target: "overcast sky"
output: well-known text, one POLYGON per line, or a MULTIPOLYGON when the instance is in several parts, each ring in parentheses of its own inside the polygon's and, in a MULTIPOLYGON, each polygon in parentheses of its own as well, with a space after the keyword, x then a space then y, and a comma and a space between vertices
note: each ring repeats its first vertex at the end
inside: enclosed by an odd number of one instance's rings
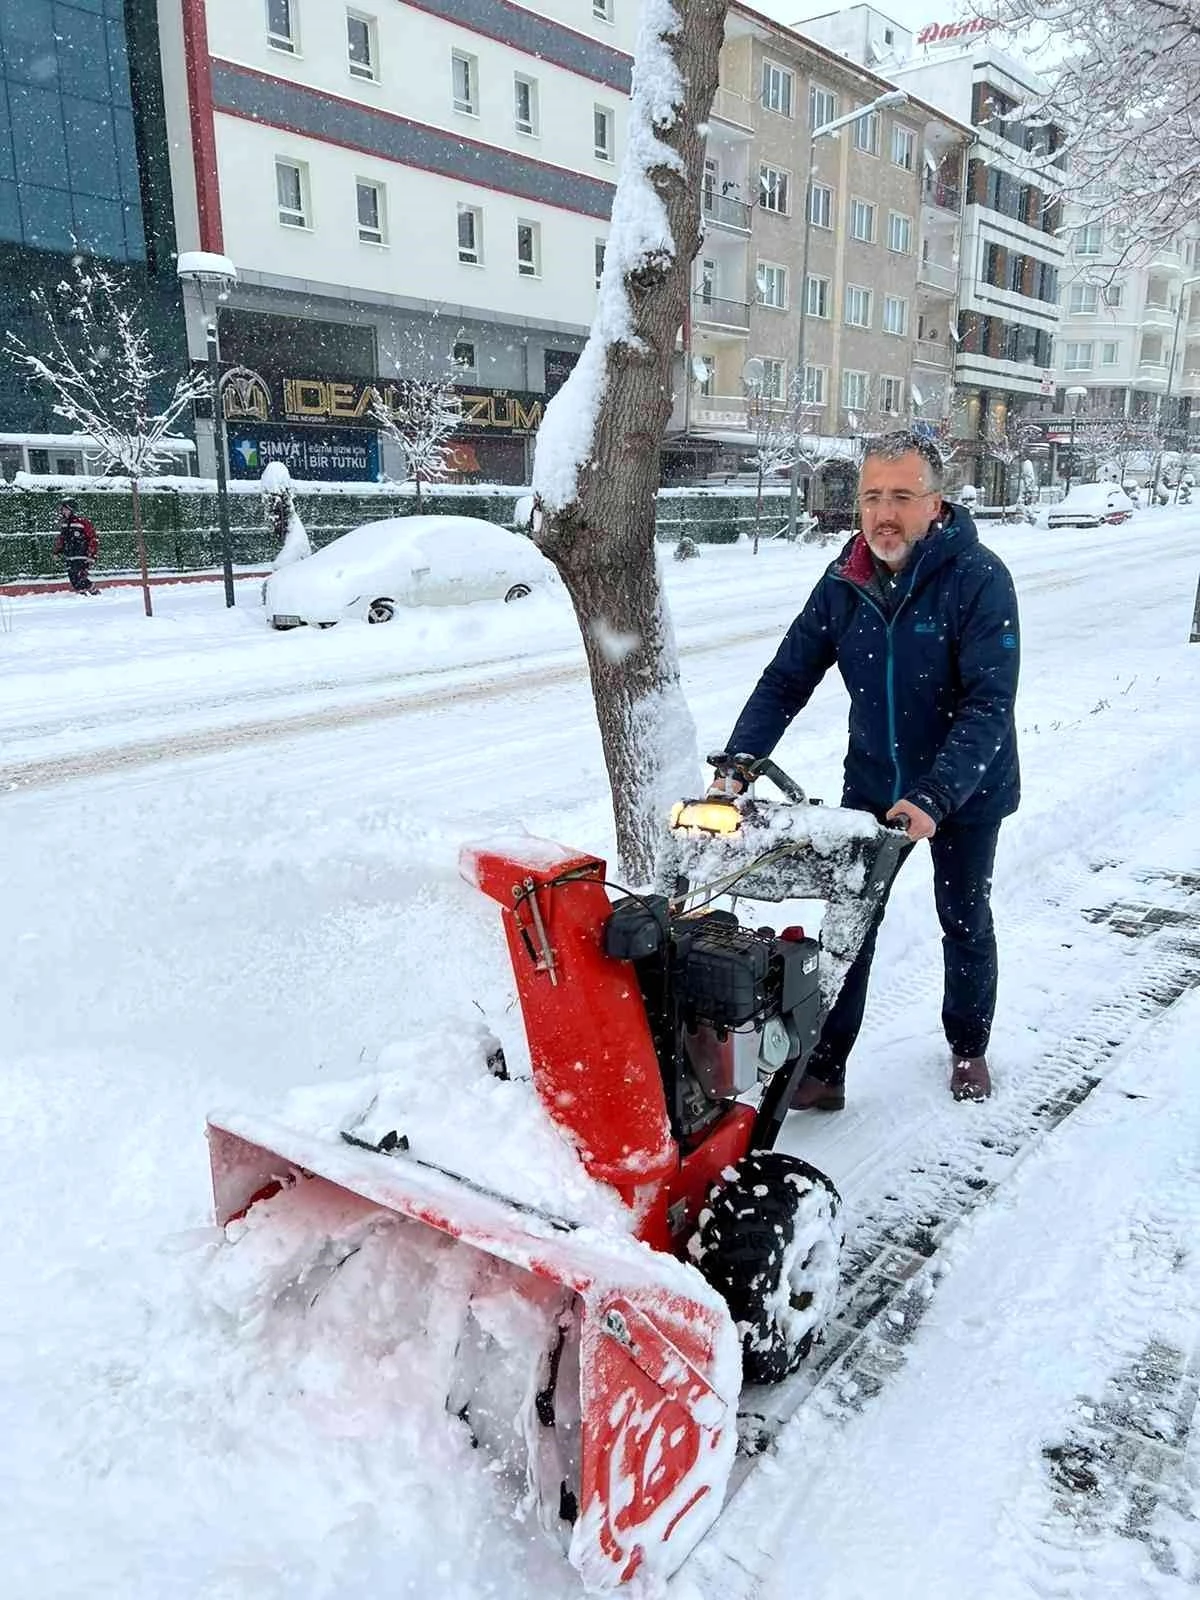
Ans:
MULTIPOLYGON (((957 20, 960 8, 955 0, 879 0, 875 8, 914 32, 928 22, 945 22, 957 20)), ((836 0, 747 0, 752 8, 786 25, 791 25, 803 19, 847 8, 836 0)))

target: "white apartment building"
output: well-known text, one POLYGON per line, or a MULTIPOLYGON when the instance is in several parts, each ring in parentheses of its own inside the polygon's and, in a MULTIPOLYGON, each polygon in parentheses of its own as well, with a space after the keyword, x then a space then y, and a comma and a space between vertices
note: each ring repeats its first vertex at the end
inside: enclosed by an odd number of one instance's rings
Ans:
MULTIPOLYGON (((563 381, 587 337, 626 123, 637 0, 542 0, 536 9, 513 0, 360 0, 158 0, 180 250, 221 252, 234 260, 240 280, 220 318, 222 358, 250 374, 226 406, 232 468, 249 476, 273 452, 304 469, 303 451, 321 436, 356 460, 360 477, 400 467, 379 450, 363 400, 373 380, 455 372, 467 419, 457 466, 492 479, 526 481, 530 445, 546 396, 563 381)), ((202 318, 189 293, 189 343, 194 358, 204 354, 202 318)))
POLYGON ((1072 218, 1068 210, 1069 244, 1062 285, 1061 326, 1057 346, 1055 411, 1078 409, 1079 414, 1140 418, 1164 415, 1174 444, 1182 446, 1190 434, 1194 399, 1200 394, 1200 228, 1185 228, 1168 244, 1131 249, 1128 235, 1122 228, 1072 218), (1064 399, 1067 387, 1086 389, 1086 398, 1073 397, 1069 407, 1064 399))
MULTIPOLYGON (((900 86, 975 129, 968 165, 958 266, 957 323, 946 329, 953 343, 957 403, 953 419, 980 489, 987 497, 1000 493, 1002 468, 988 457, 985 441, 989 432, 1003 433, 1011 416, 1036 406, 1054 391, 1055 339, 1059 324, 1059 276, 1064 260, 1061 205, 1032 179, 1024 158, 1055 153, 1063 139, 1054 126, 1025 124, 1015 115, 1018 106, 1041 86, 1029 67, 990 44, 985 27, 933 23, 915 35, 871 6, 854 6, 846 12, 802 22, 799 27, 839 49, 860 51, 900 86)), ((918 324, 918 335, 932 333, 931 320, 939 311, 931 306, 918 324)), ((929 181, 942 186, 941 175, 929 168, 929 181)))

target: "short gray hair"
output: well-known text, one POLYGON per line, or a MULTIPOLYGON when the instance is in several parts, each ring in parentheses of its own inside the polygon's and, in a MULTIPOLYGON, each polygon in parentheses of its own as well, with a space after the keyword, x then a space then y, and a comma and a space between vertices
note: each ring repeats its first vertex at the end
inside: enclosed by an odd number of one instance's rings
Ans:
POLYGON ((868 440, 863 455, 863 466, 870 457, 892 461, 911 453, 918 454, 925 463, 930 492, 941 492, 943 487, 945 464, 940 450, 933 440, 910 429, 897 429, 868 440))

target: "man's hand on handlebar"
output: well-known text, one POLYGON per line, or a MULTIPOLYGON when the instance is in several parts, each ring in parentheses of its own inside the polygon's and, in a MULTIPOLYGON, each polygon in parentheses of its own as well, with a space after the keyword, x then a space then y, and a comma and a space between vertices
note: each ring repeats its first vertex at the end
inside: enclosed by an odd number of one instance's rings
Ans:
POLYGON ((912 802, 901 799, 886 812, 886 820, 890 822, 900 822, 905 825, 908 838, 914 842, 932 837, 936 831, 936 823, 930 815, 912 802))

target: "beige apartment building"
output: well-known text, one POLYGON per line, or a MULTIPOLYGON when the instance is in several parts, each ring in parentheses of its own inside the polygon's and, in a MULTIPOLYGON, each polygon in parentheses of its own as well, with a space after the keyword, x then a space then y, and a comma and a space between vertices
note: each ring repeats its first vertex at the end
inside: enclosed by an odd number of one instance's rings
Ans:
POLYGON ((855 436, 913 418, 940 425, 951 402, 963 165, 973 130, 914 98, 813 141, 812 130, 870 103, 895 86, 798 33, 739 6, 730 9, 720 67, 720 84, 709 120, 703 193, 704 241, 695 263, 691 312, 673 422, 672 450, 686 470, 722 470, 757 446, 765 415, 790 416, 802 392, 803 429, 825 441, 825 454, 851 456, 855 436), (805 176, 811 172, 805 269, 805 176))

